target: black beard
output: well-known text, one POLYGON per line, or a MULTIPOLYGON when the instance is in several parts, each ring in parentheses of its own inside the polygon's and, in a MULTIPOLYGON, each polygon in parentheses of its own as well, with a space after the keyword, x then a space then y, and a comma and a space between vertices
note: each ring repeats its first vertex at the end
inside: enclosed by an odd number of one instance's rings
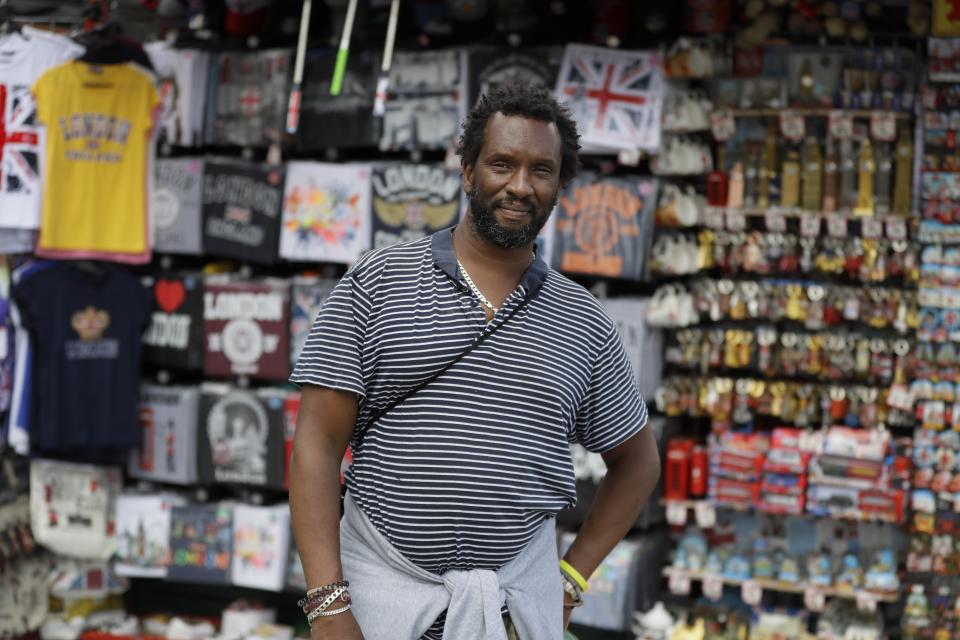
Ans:
POLYGON ((475 184, 470 193, 468 200, 472 226, 475 232, 483 239, 498 247, 509 249, 525 247, 531 244, 537 237, 540 231, 546 223, 556 203, 559 192, 554 198, 550 206, 545 210, 539 210, 533 206, 530 222, 520 228, 514 229, 506 228, 497 221, 495 215, 496 201, 489 207, 483 206, 480 202, 477 186, 475 184))

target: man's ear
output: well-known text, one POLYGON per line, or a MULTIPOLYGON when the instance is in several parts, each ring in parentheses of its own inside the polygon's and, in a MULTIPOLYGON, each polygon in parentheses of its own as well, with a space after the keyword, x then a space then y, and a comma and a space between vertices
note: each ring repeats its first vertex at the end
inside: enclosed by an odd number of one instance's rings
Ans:
POLYGON ((462 164, 462 186, 465 193, 469 196, 472 191, 474 172, 474 165, 470 164, 462 164))

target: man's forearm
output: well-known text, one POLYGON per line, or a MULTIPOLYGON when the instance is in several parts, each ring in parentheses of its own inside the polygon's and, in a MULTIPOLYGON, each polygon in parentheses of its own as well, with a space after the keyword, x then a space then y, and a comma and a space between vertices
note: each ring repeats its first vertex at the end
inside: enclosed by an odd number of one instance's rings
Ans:
POLYGON ((294 453, 290 479, 291 524, 304 571, 308 589, 342 580, 339 538, 340 514, 340 486, 339 475, 342 456, 323 450, 304 451, 298 450, 294 453))
POLYGON ((590 511, 574 542, 565 555, 565 559, 586 578, 590 576, 616 544, 624 537, 633 525, 657 483, 660 471, 660 464, 655 441, 645 428, 637 437, 637 441, 625 443, 627 449, 613 460, 608 460, 607 474, 600 484, 590 511))

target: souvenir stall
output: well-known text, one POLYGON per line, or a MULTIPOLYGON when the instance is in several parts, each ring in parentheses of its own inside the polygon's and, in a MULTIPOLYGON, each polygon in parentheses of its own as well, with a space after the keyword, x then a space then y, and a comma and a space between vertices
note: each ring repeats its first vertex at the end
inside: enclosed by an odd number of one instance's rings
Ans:
MULTIPOLYGON (((589 579, 583 605, 573 610, 568 637, 589 640, 939 639, 960 637, 957 522, 960 500, 960 154, 960 14, 948 0, 685 0, 678 3, 412 0, 0 1, 0 637, 84 640, 311 637, 298 602, 307 586, 289 522, 289 466, 300 396, 288 378, 323 302, 349 267, 369 251, 417 239, 457 224, 466 206, 455 147, 463 118, 482 93, 507 82, 544 85, 569 107, 581 133, 581 172, 560 194, 537 248, 552 268, 589 289, 618 328, 661 451, 662 481, 630 532, 589 579)), ((601 456, 572 444, 578 502, 557 515, 560 550, 570 545, 606 472, 601 456)))

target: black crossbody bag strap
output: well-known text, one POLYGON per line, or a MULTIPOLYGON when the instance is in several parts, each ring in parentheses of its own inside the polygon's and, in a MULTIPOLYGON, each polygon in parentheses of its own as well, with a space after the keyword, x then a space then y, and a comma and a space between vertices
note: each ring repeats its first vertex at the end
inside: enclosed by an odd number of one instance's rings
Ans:
POLYGON ((393 401, 373 414, 366 422, 359 432, 356 439, 356 448, 359 449, 370 427, 403 402, 432 383, 457 363, 481 345, 502 327, 516 314, 527 305, 533 294, 528 294, 500 323, 488 331, 484 332, 479 336, 462 352, 440 370, 425 380, 421 382, 393 401))

